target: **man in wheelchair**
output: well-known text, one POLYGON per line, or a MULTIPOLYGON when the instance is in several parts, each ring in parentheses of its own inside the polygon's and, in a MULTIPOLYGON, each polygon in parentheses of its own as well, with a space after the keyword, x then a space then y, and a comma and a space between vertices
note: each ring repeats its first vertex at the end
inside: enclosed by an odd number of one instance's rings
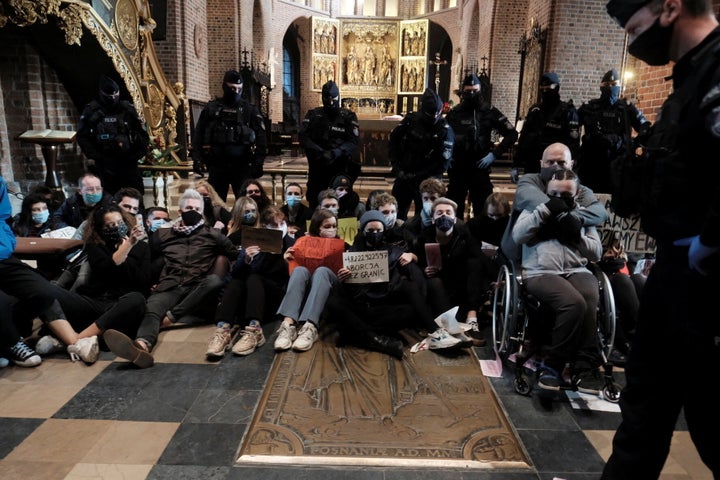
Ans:
POLYGON ((527 293, 535 297, 554 314, 546 355, 538 370, 537 386, 547 391, 558 391, 569 387, 584 393, 599 395, 605 384, 599 368, 603 361, 597 346, 596 319, 599 296, 598 282, 595 276, 587 267, 589 262, 598 261, 603 253, 601 239, 595 226, 583 225, 580 208, 576 201, 580 186, 578 177, 571 169, 561 168, 554 171, 547 184, 547 193, 549 200, 530 209, 522 210, 512 229, 512 240, 522 247, 522 265, 527 293), (566 381, 562 372, 568 363, 571 382, 566 381))

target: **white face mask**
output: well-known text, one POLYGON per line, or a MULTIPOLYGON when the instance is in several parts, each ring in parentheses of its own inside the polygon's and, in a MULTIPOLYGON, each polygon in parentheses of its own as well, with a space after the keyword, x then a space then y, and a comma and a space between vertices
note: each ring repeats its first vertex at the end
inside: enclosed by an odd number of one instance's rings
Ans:
POLYGON ((343 198, 348 192, 347 190, 336 190, 336 194, 338 198, 339 199, 343 198))
POLYGON ((427 216, 431 216, 431 211, 433 202, 431 201, 425 201, 427 202, 423 202, 423 210, 427 216))
POLYGON ((338 228, 335 227, 331 228, 320 228, 319 233, 320 237, 327 238, 335 238, 337 235, 337 229, 338 228))
POLYGON ((266 228, 275 230, 279 230, 283 232, 283 237, 287 236, 288 230, 287 223, 284 221, 277 226, 266 226, 266 228))
POLYGON ((397 217, 398 216, 394 213, 385 216, 385 222, 386 228, 392 228, 395 224, 397 217))

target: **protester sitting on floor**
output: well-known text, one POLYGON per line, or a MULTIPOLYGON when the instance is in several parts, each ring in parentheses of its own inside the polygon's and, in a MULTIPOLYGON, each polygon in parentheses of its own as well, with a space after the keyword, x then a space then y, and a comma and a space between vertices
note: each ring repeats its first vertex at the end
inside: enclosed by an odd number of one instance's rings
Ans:
POLYGON ((385 193, 391 193, 383 189, 374 189, 369 192, 365 203, 365 207, 366 211, 372 210, 376 210, 377 206, 375 202, 375 198, 380 194, 385 193))
POLYGON ((511 208, 510 204, 505 195, 501 193, 495 192, 486 197, 482 212, 469 220, 467 224, 469 230, 478 243, 487 245, 493 247, 499 247, 504 233, 510 220, 511 208))
POLYGON ((439 198, 444 197, 447 191, 447 187, 442 180, 434 178, 429 178, 424 180, 420 184, 419 189, 423 207, 419 215, 415 215, 407 220, 402 227, 413 237, 419 236, 424 228, 433 225, 432 203, 439 198))
POLYGON ((78 228, 84 220, 88 218, 91 210, 95 205, 109 203, 113 197, 110 194, 103 191, 100 178, 90 173, 87 173, 78 179, 78 187, 77 192, 65 200, 60 206, 52 215, 57 220, 60 227, 70 226, 78 228))
POLYGON ((228 229, 227 236, 236 247, 242 246, 242 230, 244 226, 253 227, 257 227, 259 220, 259 213, 257 204, 250 196, 241 196, 235 202, 231 211, 231 218, 228 223, 228 229))
POLYGON ((170 222, 170 217, 167 208, 158 206, 153 206, 146 209, 145 216, 145 221, 146 229, 150 234, 160 228, 167 227, 170 222))
POLYGON ((289 276, 287 264, 283 258, 284 252, 295 243, 295 239, 287 234, 287 227, 284 215, 278 206, 271 205, 261 213, 259 222, 262 228, 282 231, 282 250, 277 252, 264 251, 258 246, 252 246, 242 249, 231 271, 232 278, 226 286, 215 317, 217 328, 209 342, 206 354, 207 358, 222 358, 231 344, 233 354, 244 356, 252 353, 266 342, 261 323, 266 320, 265 312, 276 312, 285 293, 289 276), (242 328, 239 339, 233 346, 232 341, 239 328, 242 328))
POLYGON ((118 330, 129 336, 135 335, 145 312, 146 298, 150 291, 151 281, 150 249, 147 242, 142 241, 145 236, 144 228, 136 223, 136 218, 117 205, 95 207, 88 221, 85 240, 85 248, 89 270, 88 278, 72 292, 55 285, 53 294, 57 300, 42 316, 54 336, 43 336, 35 346, 39 354, 44 355, 66 350, 73 361, 81 360, 89 364, 95 363, 99 354, 98 336, 108 329, 118 330))
MULTIPOLYGON (((404 328, 413 328, 426 332, 434 332, 439 329, 425 304, 421 290, 422 272, 415 262, 402 264, 401 257, 407 252, 401 247, 385 242, 385 216, 377 210, 370 210, 361 217, 358 233, 350 251, 356 252, 375 251, 384 251, 388 252, 389 281, 376 283, 348 283, 353 271, 345 267, 338 270, 338 279, 341 284, 340 288, 335 290, 328 300, 326 307, 329 319, 334 319, 334 324, 339 334, 338 342, 340 346, 347 344, 391 355, 399 359, 403 357, 403 342, 399 339, 398 332, 404 328)), ((429 345, 430 349, 447 348, 447 341, 443 344, 432 340, 429 345)), ((443 332, 438 332, 430 339, 440 338, 443 332)), ((452 342, 455 347, 460 342, 452 342)))
MULTIPOLYGON (((322 208, 329 210, 341 219, 346 217, 339 217, 339 199, 335 190, 336 189, 327 189, 321 191, 318 195, 318 209, 322 208)), ((355 215, 351 215, 352 218, 355 215)))
POLYGON ((180 220, 170 228, 159 229, 150 236, 151 254, 163 256, 165 263, 158 282, 147 301, 146 311, 134 341, 122 332, 112 329, 106 330, 103 337, 109 349, 118 356, 129 360, 140 368, 145 368, 153 365, 154 359, 150 353, 157 342, 160 328, 171 327, 184 317, 197 314, 208 316, 208 310, 213 314, 219 300, 219 294, 225 284, 226 273, 215 269, 217 259, 224 256, 234 261, 238 254, 237 248, 225 235, 205 224, 203 214, 204 203, 201 195, 193 189, 187 189, 179 199, 180 220))
POLYGON ((241 187, 241 192, 244 192, 246 196, 250 197, 256 202, 258 209, 258 213, 262 212, 263 209, 273 203, 264 189, 259 180, 251 178, 244 181, 241 187))
POLYGON ((231 216, 226 204, 212 186, 207 180, 202 179, 195 182, 195 188, 203 198, 204 204, 204 214, 207 224, 214 228, 218 229, 225 233, 227 232, 227 225, 231 216))
POLYGON ((482 254, 479 246, 463 223, 458 221, 456 214, 456 202, 442 196, 434 201, 431 208, 433 224, 424 228, 417 241, 414 253, 416 254, 428 280, 427 295, 433 314, 438 315, 457 305, 456 320, 467 323, 471 328, 470 333, 475 339, 474 345, 484 345, 485 341, 478 325, 477 312, 485 300, 490 284, 491 259, 482 254))
MULTIPOLYGON (((144 209, 142 193, 132 187, 122 187, 115 192, 112 196, 109 203, 116 205, 133 216, 141 215, 144 209)), ((74 239, 82 239, 86 238, 85 231, 87 227, 88 217, 78 227, 73 236, 74 239)), ((139 222, 140 226, 144 228, 144 222, 139 222)), ((101 203, 96 205, 107 205, 108 203, 101 203)), ((90 215, 93 215, 91 209, 90 215)))
MULTIPOLYGON (((26 196, 23 200, 20 212, 14 218, 12 225, 13 233, 18 237, 40 237, 60 227, 56 218, 51 217, 47 202, 46 196, 38 193, 26 196)), ((58 277, 62 271, 65 263, 64 257, 60 256, 53 256, 51 257, 40 257, 37 261, 37 270, 47 279, 52 280, 58 277)))
POLYGON ((337 175, 331 182, 329 188, 334 189, 338 197, 339 207, 338 218, 347 218, 354 217, 359 219, 365 211, 365 205, 360 200, 359 196, 353 189, 353 183, 350 177, 346 175, 337 175))
POLYGON ((338 284, 337 272, 342 265, 341 253, 349 247, 338 235, 338 221, 335 213, 325 208, 318 207, 313 215, 306 235, 297 239, 294 245, 286 250, 284 257, 289 263, 291 268, 288 286, 277 313, 283 317, 274 345, 275 351, 285 351, 291 348, 296 351, 306 351, 311 349, 318 337, 318 327, 325 304, 332 288, 338 284))
POLYGON ((286 219, 288 229, 288 233, 291 237, 298 238, 307 232, 307 222, 311 219, 312 211, 306 204, 302 203, 303 194, 303 190, 300 184, 296 182, 290 182, 285 189, 285 202, 281 207, 286 219))
POLYGON ((397 218, 397 210, 398 206, 397 201, 394 196, 388 193, 381 193, 375 197, 373 210, 379 211, 385 218, 385 226, 384 239, 386 243, 400 247, 404 252, 401 258, 402 265, 412 262, 417 262, 417 257, 410 251, 414 244, 415 237, 403 228, 405 221, 397 218))
POLYGON ((596 326, 599 291, 596 277, 587 267, 588 262, 598 261, 602 254, 602 243, 596 228, 592 226, 583 226, 579 206, 576 202, 579 188, 579 179, 571 169, 559 169, 553 173, 547 187, 548 201, 532 209, 523 210, 512 228, 513 241, 522 246, 522 266, 526 291, 552 310, 554 321, 549 333, 550 341, 547 354, 538 370, 538 386, 543 390, 557 391, 570 385, 563 379, 563 369, 569 361, 573 385, 581 392, 598 395, 604 384, 598 369, 601 363, 597 342, 596 326))

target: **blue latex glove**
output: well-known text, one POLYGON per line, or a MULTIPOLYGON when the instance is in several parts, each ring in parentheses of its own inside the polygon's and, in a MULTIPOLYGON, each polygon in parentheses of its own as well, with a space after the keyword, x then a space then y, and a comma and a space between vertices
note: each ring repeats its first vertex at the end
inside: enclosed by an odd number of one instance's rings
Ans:
POLYGON ((703 275, 707 275, 710 273, 703 268, 704 263, 707 258, 719 252, 720 252, 720 247, 709 247, 701 243, 699 236, 693 236, 677 240, 672 243, 676 246, 689 246, 688 257, 690 268, 698 272, 703 275))
POLYGON ((517 168, 512 168, 511 171, 510 175, 510 179, 513 184, 517 184, 519 179, 519 175, 518 170, 517 168))
POLYGON ((491 152, 487 154, 487 155, 477 162, 477 167, 481 169, 486 169, 490 167, 495 160, 495 155, 491 152))

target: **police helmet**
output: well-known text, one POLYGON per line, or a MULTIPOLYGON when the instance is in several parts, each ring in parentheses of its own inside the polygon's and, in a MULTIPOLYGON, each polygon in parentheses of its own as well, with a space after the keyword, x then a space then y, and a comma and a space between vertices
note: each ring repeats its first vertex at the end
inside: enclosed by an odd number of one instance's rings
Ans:
POLYGON ((623 28, 624 28, 629 19, 640 9, 651 2, 653 0, 610 0, 606 5, 607 13, 623 28))
POLYGON ((601 83, 606 83, 616 82, 620 81, 620 77, 616 69, 612 69, 607 72, 604 75, 601 80, 601 83))
POLYGON ((443 106, 443 102, 441 99, 432 89, 426 88, 421 99, 421 107, 420 109, 423 116, 429 120, 433 121, 440 117, 443 106))
POLYGON ((223 83, 238 84, 243 84, 243 80, 242 76, 238 71, 234 70, 229 70, 224 73, 223 83))
POLYGON ((541 77, 539 83, 540 87, 546 87, 554 85, 560 86, 559 76, 554 72, 545 72, 541 77))

